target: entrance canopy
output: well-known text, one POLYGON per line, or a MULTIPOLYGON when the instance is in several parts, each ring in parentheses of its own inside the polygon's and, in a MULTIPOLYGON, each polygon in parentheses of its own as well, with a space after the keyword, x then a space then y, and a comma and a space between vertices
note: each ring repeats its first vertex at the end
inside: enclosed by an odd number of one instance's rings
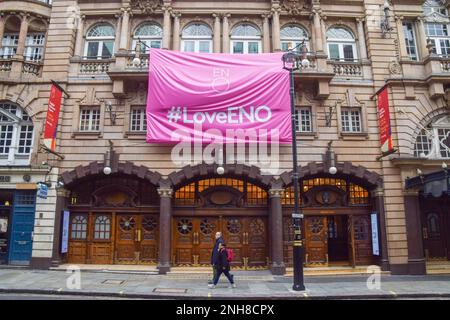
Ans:
POLYGON ((420 188, 425 196, 431 196, 438 198, 444 195, 450 195, 450 175, 447 169, 442 170, 426 174, 411 178, 406 179, 405 185, 405 189, 420 188))

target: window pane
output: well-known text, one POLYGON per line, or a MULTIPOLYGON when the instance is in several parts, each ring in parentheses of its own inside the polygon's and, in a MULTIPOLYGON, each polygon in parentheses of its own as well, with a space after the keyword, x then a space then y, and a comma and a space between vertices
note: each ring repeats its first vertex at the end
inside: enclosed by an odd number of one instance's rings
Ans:
POLYGON ((339 46, 336 44, 329 44, 329 51, 330 59, 334 60, 338 60, 340 59, 339 50, 339 46))
POLYGON ((440 54, 445 56, 449 56, 450 54, 450 40, 445 40, 441 39, 440 42, 441 51, 440 54))
POLYGON ((99 45, 99 42, 89 42, 88 44, 87 57, 90 58, 97 58, 99 45))
POLYGON ((249 42, 248 45, 248 53, 252 53, 251 54, 255 53, 259 53, 259 43, 257 42, 249 42))
POLYGON ((353 45, 344 45, 343 47, 344 55, 344 59, 347 61, 352 61, 354 60, 353 49, 353 45))
POLYGON ((411 59, 412 60, 417 61, 417 52, 414 32, 413 25, 412 23, 405 23, 403 25, 405 37, 405 42, 408 55, 411 59))
POLYGON ((195 50, 195 45, 194 41, 184 41, 184 51, 187 52, 194 52, 195 50))
POLYGON ((113 50, 114 42, 112 41, 107 41, 103 42, 102 54, 102 58, 106 59, 111 58, 113 54, 113 50))
POLYGON ((155 41, 151 41, 150 43, 150 47, 153 48, 161 48, 161 41, 159 40, 155 41))
POLYGON ((238 54, 242 54, 244 52, 243 49, 243 42, 233 42, 233 53, 238 54))
POLYGON ((210 42, 208 41, 200 41, 199 44, 199 52, 205 53, 209 53, 210 51, 210 42))

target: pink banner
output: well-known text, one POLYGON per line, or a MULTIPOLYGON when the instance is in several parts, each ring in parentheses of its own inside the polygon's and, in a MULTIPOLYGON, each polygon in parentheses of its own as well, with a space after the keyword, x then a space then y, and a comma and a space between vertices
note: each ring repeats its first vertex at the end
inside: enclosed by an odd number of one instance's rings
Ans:
POLYGON ((282 53, 241 55, 184 53, 158 49, 151 49, 150 58, 149 83, 147 106, 147 143, 175 143, 182 141, 208 143, 212 142, 223 143, 287 143, 291 142, 291 122, 289 88, 289 72, 283 69, 282 53))

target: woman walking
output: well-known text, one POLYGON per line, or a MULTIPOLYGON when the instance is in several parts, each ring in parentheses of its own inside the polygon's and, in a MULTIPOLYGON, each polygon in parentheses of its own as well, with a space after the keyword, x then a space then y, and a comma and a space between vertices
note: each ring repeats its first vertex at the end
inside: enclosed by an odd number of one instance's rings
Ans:
POLYGON ((213 283, 208 286, 212 289, 215 288, 217 284, 222 273, 226 276, 230 283, 232 288, 236 288, 236 286, 234 282, 234 276, 229 273, 230 269, 230 264, 228 258, 228 256, 225 243, 220 243, 219 245, 217 258, 215 262, 215 267, 217 271, 214 278, 213 283))

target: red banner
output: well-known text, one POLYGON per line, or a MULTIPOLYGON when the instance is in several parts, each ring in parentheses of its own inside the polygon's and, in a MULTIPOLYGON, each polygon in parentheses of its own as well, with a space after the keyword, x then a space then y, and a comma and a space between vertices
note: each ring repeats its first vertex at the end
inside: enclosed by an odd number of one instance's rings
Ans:
POLYGON ((43 142, 45 147, 52 151, 55 151, 56 141, 56 135, 59 116, 61 104, 62 95, 62 91, 60 87, 54 83, 51 88, 49 101, 47 115, 45 125, 44 134, 44 138, 43 142))
POLYGON ((383 90, 378 93, 378 116, 379 122, 380 138, 381 150, 383 154, 392 152, 393 150, 392 134, 390 120, 389 104, 388 89, 387 85, 383 90))

